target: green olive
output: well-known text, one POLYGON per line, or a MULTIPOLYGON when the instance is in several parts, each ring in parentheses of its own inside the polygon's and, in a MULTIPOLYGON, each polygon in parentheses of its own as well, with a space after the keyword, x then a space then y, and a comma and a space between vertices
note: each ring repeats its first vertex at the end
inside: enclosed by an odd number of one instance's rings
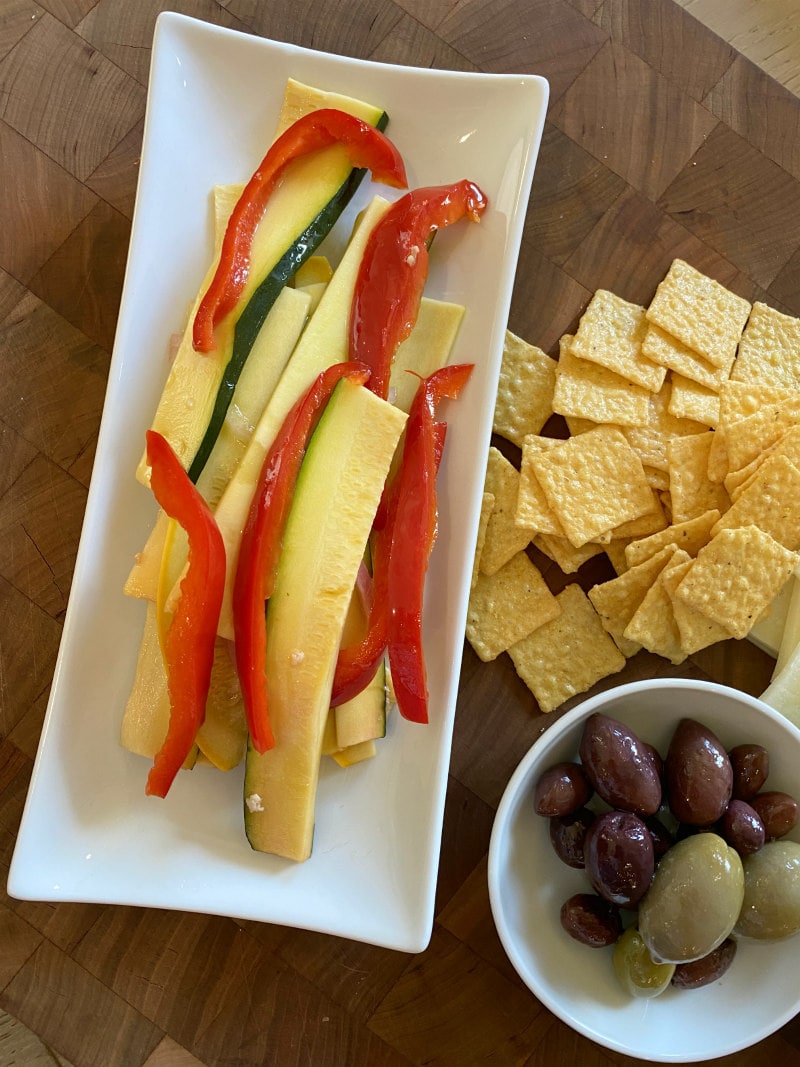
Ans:
POLYGON ((623 988, 634 997, 643 998, 651 998, 658 995, 668 987, 675 971, 675 964, 654 962, 638 930, 632 926, 627 929, 616 942, 613 955, 613 964, 616 975, 623 988))
POLYGON ((744 877, 741 858, 721 837, 713 833, 699 833, 679 841, 660 861, 652 883, 639 908, 639 931, 653 959, 658 962, 684 963, 701 958, 709 953, 726 939, 733 929, 739 915, 744 895, 744 877))
POLYGON ((744 860, 744 900, 736 927, 737 934, 762 940, 774 940, 788 937, 800 931, 800 845, 792 841, 780 840, 770 842, 744 860))

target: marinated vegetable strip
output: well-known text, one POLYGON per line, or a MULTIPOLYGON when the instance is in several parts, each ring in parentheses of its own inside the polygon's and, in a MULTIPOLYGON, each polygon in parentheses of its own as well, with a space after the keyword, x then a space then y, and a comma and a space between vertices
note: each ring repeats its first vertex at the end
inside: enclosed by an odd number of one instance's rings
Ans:
POLYGON ((339 109, 327 108, 314 111, 300 118, 275 141, 247 184, 229 220, 215 275, 200 304, 193 324, 193 344, 198 351, 208 352, 216 348, 214 330, 222 318, 233 310, 245 285, 250 269, 250 252, 255 230, 261 221, 270 195, 289 164, 295 159, 336 143, 344 144, 353 167, 371 169, 374 180, 400 188, 406 185, 405 169, 401 157, 390 141, 377 128, 339 109))
POLYGON ((167 735, 148 776, 146 793, 165 797, 175 776, 191 750, 203 719, 213 663, 216 628, 224 582, 225 566, 224 547, 209 509, 189 479, 166 440, 152 431, 147 432, 147 451, 152 473, 151 485, 159 505, 186 530, 189 540, 189 566, 181 588, 181 598, 165 638, 164 648, 170 704, 170 720, 167 735))
POLYGON ((272 594, 285 525, 297 476, 309 438, 334 388, 341 379, 348 378, 356 384, 366 382, 369 371, 354 362, 335 365, 322 372, 287 417, 265 460, 243 533, 233 591, 233 606, 236 660, 252 744, 260 754, 274 745, 267 704, 265 602, 272 594))

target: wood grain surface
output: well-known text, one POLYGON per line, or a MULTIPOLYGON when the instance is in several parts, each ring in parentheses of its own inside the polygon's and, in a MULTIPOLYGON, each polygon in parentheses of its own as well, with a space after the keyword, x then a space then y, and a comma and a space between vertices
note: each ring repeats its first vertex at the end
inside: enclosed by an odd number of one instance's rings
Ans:
MULTIPOLYGON (((427 951, 413 956, 296 930, 201 915, 93 905, 29 903, 7 897, 5 884, 61 636, 108 372, 135 195, 152 34, 160 0, 0 0, 0 172, 4 197, 0 244, 0 949, 0 1062, 88 1067, 295 1067, 439 1067, 633 1064, 573 1033, 531 996, 506 960, 491 919, 486 878, 488 842, 496 805, 515 765, 548 723, 506 657, 485 666, 465 647, 446 810, 434 932, 427 951)), ((539 73, 551 81, 551 104, 527 218, 509 326, 554 355, 559 335, 573 329, 593 290, 603 286, 632 301, 648 302, 674 256, 681 256, 743 296, 800 316, 800 100, 670 0, 193 0, 179 0, 172 8, 223 26, 348 56, 451 69, 539 73)), ((768 681, 773 662, 745 641, 708 648, 678 668, 642 652, 606 684, 669 672, 721 680, 757 694, 768 681)), ((796 1019, 760 1044, 720 1061, 739 1067, 800 1064, 800 1024, 796 1019)))

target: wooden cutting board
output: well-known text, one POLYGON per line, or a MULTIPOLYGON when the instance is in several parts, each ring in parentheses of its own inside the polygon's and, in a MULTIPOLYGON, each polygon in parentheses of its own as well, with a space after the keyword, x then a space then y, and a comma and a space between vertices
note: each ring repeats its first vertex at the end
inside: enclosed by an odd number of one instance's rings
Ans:
MULTIPOLYGON (((89 905, 24 903, 0 896, 0 1013, 0 1064, 49 1062, 36 1037, 72 1067, 311 1065, 315 1067, 379 1067, 630 1063, 574 1034, 527 992, 503 954, 489 911, 485 861, 494 811, 515 764, 548 723, 505 656, 486 666, 466 647, 446 809, 435 930, 428 950, 414 957, 304 932, 199 915, 89 905)), ((800 102, 670 0, 322 0, 313 5, 247 0, 181 0, 172 8, 236 29, 350 56, 468 71, 535 72, 550 79, 551 103, 527 218, 509 327, 552 354, 598 287, 645 304, 676 255, 745 296, 800 316, 800 102)), ((0 5, 0 169, 5 195, 0 250, 0 867, 7 872, 41 727, 67 603, 105 389, 134 201, 153 23, 160 4, 118 0, 1 0, 0 5)), ((720 680, 758 694, 768 681, 773 661, 746 642, 726 642, 675 668, 642 652, 613 682, 670 672, 720 680)), ((794 1021, 756 1047, 725 1061, 748 1067, 800 1063, 800 1031, 794 1021)))

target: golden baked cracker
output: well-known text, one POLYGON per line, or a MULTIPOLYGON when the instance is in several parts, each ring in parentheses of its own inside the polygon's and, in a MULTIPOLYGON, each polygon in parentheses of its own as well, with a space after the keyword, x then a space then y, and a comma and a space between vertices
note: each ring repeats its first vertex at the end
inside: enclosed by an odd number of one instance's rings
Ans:
POLYGON ((485 491, 482 496, 481 506, 474 558, 471 579, 471 588, 474 588, 479 572, 480 561, 486 534, 489 518, 494 507, 495 499, 494 494, 485 491))
POLYGON ((708 476, 709 453, 716 431, 710 430, 700 434, 672 439, 668 445, 668 455, 673 522, 681 523, 715 509, 724 514, 730 505, 729 497, 723 485, 711 482, 708 476))
POLYGON ((767 533, 789 550, 794 551, 800 548, 800 470, 786 455, 778 454, 766 458, 731 507, 720 517, 712 531, 712 536, 722 529, 754 525, 767 533))
POLYGON ((648 322, 653 323, 716 366, 724 366, 735 353, 751 308, 750 303, 680 259, 675 259, 659 286, 646 312, 648 322))
POLYGON ((675 597, 696 611, 713 620, 738 639, 746 637, 753 625, 763 614, 797 565, 798 556, 754 525, 720 530, 700 552, 675 591, 675 597))
POLYGON ((584 419, 597 423, 612 423, 628 425, 642 425, 648 421, 648 391, 600 365, 577 357, 567 347, 563 347, 559 358, 552 404, 554 412, 570 418, 584 419))
POLYGON ((730 471, 737 470, 745 466, 771 445, 778 441, 787 432, 795 426, 800 425, 800 391, 791 398, 762 406, 757 412, 735 423, 735 431, 729 428, 726 432, 726 444, 728 456, 728 466, 730 471))
POLYGON ((510 331, 506 330, 494 415, 493 431, 521 447, 524 436, 529 433, 538 433, 552 413, 552 400, 555 383, 556 361, 539 348, 524 341, 510 331))
POLYGON ((648 536, 667 527, 668 521, 660 495, 652 489, 653 509, 639 517, 621 524, 611 531, 610 539, 625 539, 648 536))
POLYGON ((718 392, 681 375, 677 375, 673 373, 671 377, 671 390, 668 410, 670 414, 677 418, 695 421, 712 428, 718 424, 720 416, 720 400, 718 392))
POLYGON ((483 574, 491 574, 529 544, 534 532, 515 523, 519 478, 519 473, 510 461, 495 447, 491 446, 489 450, 484 490, 494 495, 494 505, 487 522, 479 570, 483 574))
POLYGON ((713 509, 686 521, 675 523, 647 537, 632 541, 624 548, 627 566, 634 566, 646 560, 668 545, 672 544, 692 557, 710 540, 712 528, 721 515, 718 509, 713 509))
POLYGON ((668 472, 644 464, 645 476, 650 487, 657 491, 667 491, 669 488, 669 481, 668 472))
POLYGON ((727 427, 758 412, 766 405, 777 404, 797 398, 798 388, 788 388, 761 381, 738 381, 731 378, 720 387, 720 425, 727 427))
POLYGON ((693 559, 689 555, 685 560, 663 570, 660 579, 670 598, 674 620, 678 628, 680 644, 685 655, 689 656, 702 649, 730 638, 731 634, 719 624, 691 608, 675 596, 675 591, 693 563, 693 559))
POLYGON ((681 644, 681 637, 666 582, 673 569, 691 561, 691 557, 683 549, 676 549, 647 592, 624 631, 624 637, 677 665, 683 662, 687 655, 681 644))
POLYGON ((561 440, 530 434, 523 439, 515 521, 519 525, 528 528, 536 533, 545 533, 565 537, 563 527, 550 506, 544 491, 537 477, 532 461, 534 456, 560 445, 561 440))
POLYGON ((470 596, 466 626, 466 637, 481 660, 488 662, 543 624, 557 617, 562 612, 556 598, 549 589, 541 573, 525 552, 520 551, 492 575, 480 575, 470 596))
POLYGON ((658 391, 665 378, 665 368, 654 363, 642 354, 642 340, 647 328, 644 307, 627 301, 606 290, 599 289, 594 294, 580 319, 572 345, 572 352, 576 356, 604 367, 625 379, 650 391, 658 391))
POLYGON ((605 631, 587 596, 578 584, 569 584, 556 598, 562 610, 557 618, 543 625, 508 650, 518 674, 534 695, 542 712, 551 712, 572 696, 586 691, 597 682, 621 670, 625 665, 625 658, 605 631))
POLYGON ((764 383, 792 388, 800 388, 800 319, 780 312, 761 302, 755 301, 741 338, 733 378, 738 381, 759 381, 764 383))
POLYGON ((563 442, 558 447, 531 457, 531 462, 549 503, 560 522, 568 539, 576 547, 580 547, 599 535, 652 510, 652 491, 647 483, 641 462, 617 427, 601 426, 563 442))
POLYGON ((604 550, 602 545, 590 542, 579 548, 574 547, 565 536, 542 533, 537 535, 533 543, 558 565, 561 571, 566 574, 574 573, 586 562, 604 550))
POLYGON ((645 465, 668 472, 667 442, 673 438, 705 432, 708 428, 701 423, 686 419, 677 418, 670 414, 669 409, 672 387, 669 379, 658 393, 650 394, 648 425, 640 427, 624 427, 622 431, 645 465))
POLYGON ((730 377, 731 371, 736 353, 735 348, 730 351, 729 356, 724 363, 718 366, 712 363, 664 330, 654 324, 650 323, 642 344, 642 351, 650 359, 674 373, 717 392, 721 384, 730 377))
POLYGON ((792 428, 777 441, 759 454, 751 463, 737 471, 730 472, 725 481, 726 488, 733 499, 749 481, 761 465, 771 455, 784 455, 796 466, 800 467, 800 425, 792 428))
POLYGON ((606 582, 596 584, 588 591, 588 596, 599 615, 605 628, 618 643, 624 639, 625 629, 661 570, 667 563, 675 551, 675 546, 671 544, 666 546, 657 553, 606 582))
POLYGON ((565 420, 571 436, 575 436, 597 427, 598 423, 591 420, 569 416, 565 416, 565 420))
POLYGON ((729 472, 728 453, 726 439, 726 431, 721 422, 716 428, 709 448, 707 474, 709 481, 716 484, 721 484, 729 472))

